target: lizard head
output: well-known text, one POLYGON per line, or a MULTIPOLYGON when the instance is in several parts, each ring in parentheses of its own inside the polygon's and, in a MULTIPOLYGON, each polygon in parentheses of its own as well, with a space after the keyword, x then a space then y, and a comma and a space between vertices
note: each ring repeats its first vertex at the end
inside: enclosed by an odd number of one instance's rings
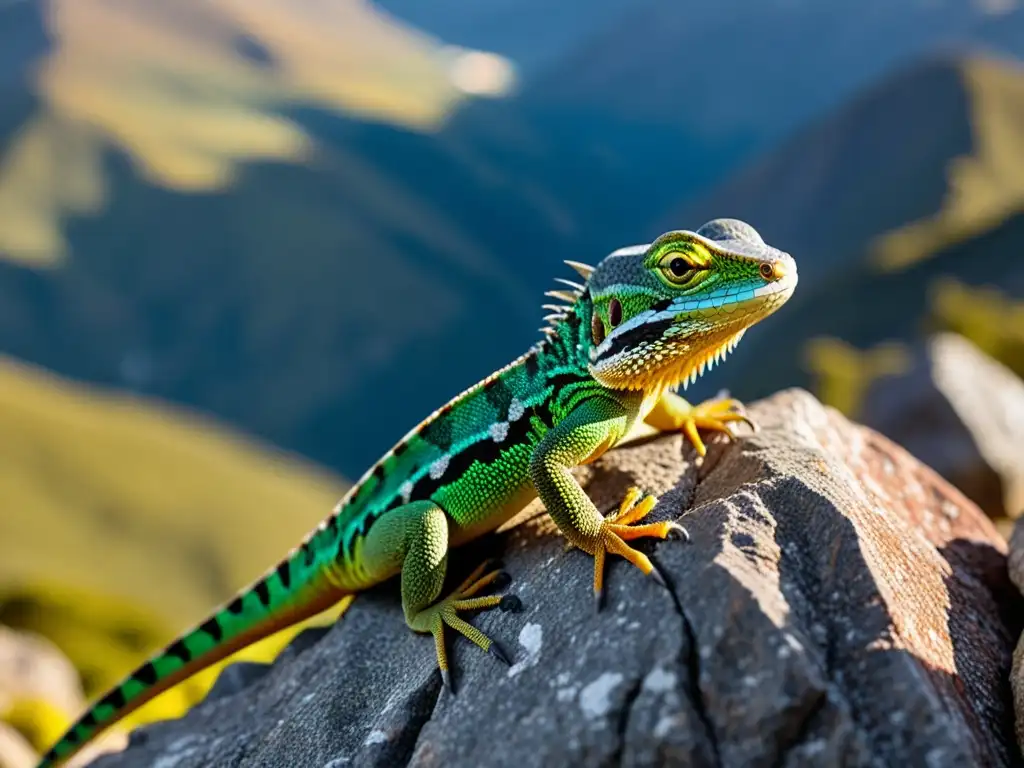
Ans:
POLYGON ((667 231, 649 245, 621 248, 605 258, 589 276, 587 288, 592 302, 589 359, 591 374, 604 385, 615 389, 651 390, 689 383, 733 349, 746 329, 783 306, 797 285, 797 266, 790 255, 767 245, 752 226, 736 219, 715 219, 695 231, 667 231))

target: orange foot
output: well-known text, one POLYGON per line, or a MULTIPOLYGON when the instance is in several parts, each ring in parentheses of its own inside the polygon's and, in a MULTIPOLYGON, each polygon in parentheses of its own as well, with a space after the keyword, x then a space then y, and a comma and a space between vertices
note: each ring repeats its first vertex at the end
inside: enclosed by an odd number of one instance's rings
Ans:
POLYGON ((646 418, 646 422, 657 429, 664 431, 682 431, 694 446, 699 456, 706 456, 707 450, 698 430, 717 431, 735 437, 729 426, 732 422, 745 422, 753 429, 758 429, 753 421, 746 415, 744 407, 740 401, 727 397, 720 397, 709 399, 697 405, 692 405, 683 398, 671 392, 667 392, 661 397, 653 410, 646 418))
POLYGON ((668 586, 646 555, 626 544, 628 540, 646 537, 665 539, 672 533, 688 541, 690 535, 680 524, 671 521, 634 525, 648 515, 657 503, 657 497, 650 495, 645 496, 639 488, 632 487, 627 492, 621 503, 617 513, 603 521, 594 549, 594 589, 595 599, 599 607, 603 589, 603 575, 606 552, 622 556, 662 586, 668 586))

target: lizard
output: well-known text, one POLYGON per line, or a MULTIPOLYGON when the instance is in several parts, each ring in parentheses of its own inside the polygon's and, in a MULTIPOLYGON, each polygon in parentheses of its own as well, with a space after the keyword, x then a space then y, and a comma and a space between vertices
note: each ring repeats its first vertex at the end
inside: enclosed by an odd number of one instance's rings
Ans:
POLYGON ((690 384, 733 350, 748 328, 782 307, 797 286, 797 265, 791 255, 766 244, 754 227, 736 219, 715 219, 694 230, 670 230, 647 244, 618 248, 594 266, 567 260, 584 282, 560 279, 562 287, 545 294, 561 303, 543 305, 549 311, 540 341, 521 356, 435 410, 380 458, 345 494, 333 511, 276 565, 193 628, 180 635, 95 702, 42 757, 39 768, 60 765, 100 733, 161 692, 256 641, 321 612, 345 598, 398 575, 405 622, 413 632, 432 635, 443 686, 452 690, 444 630, 461 634, 506 665, 511 661, 494 641, 459 615, 465 611, 521 608, 516 596, 492 594, 508 585, 508 574, 490 562, 480 565, 457 589, 442 597, 451 549, 498 528, 538 496, 569 545, 593 556, 593 594, 600 601, 606 556, 618 554, 664 587, 666 583, 647 555, 627 543, 638 538, 689 537, 677 521, 643 522, 658 499, 630 487, 616 512, 602 515, 570 470, 591 462, 645 425, 657 431, 682 431, 700 457, 707 454, 700 430, 733 434, 730 423, 750 420, 741 402, 724 395, 692 405, 674 390, 690 384))

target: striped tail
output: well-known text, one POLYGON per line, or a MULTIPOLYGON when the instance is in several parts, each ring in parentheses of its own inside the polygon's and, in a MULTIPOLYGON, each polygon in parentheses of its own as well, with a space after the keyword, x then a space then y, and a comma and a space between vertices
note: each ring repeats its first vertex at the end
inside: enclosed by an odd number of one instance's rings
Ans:
POLYGON ((275 568, 214 613, 204 622, 180 637, 137 669, 93 705, 54 745, 43 757, 37 768, 50 768, 61 765, 96 736, 159 694, 237 651, 262 639, 330 608, 349 592, 331 583, 323 567, 310 562, 308 546, 296 550, 275 568))

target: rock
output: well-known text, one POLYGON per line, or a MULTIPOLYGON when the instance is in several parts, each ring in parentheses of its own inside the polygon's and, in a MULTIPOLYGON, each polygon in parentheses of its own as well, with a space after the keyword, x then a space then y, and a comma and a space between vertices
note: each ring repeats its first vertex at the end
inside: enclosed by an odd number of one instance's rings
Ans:
MULTIPOLYGON (((38 756, 25 735, 29 735, 38 747, 44 747, 60 735, 87 705, 75 667, 51 642, 37 635, 0 626, 0 768, 17 768, 35 765, 38 756)), ((122 749, 128 741, 124 733, 113 730, 104 734, 68 763, 68 768, 80 768, 105 751, 122 749)))
POLYGON ((448 640, 457 692, 443 692, 430 639, 406 630, 394 581, 360 596, 339 624, 300 651, 287 652, 257 678, 250 667, 178 721, 152 724, 136 734, 126 752, 97 759, 94 768, 233 766, 532 766, 1019 765, 1010 680, 1013 646, 1021 633, 1024 601, 1007 576, 1006 544, 983 513, 961 493, 890 440, 846 420, 799 389, 755 403, 751 410, 761 429, 731 444, 715 440, 703 462, 677 434, 647 440, 609 452, 589 472, 588 490, 601 509, 610 511, 633 482, 662 496, 650 519, 683 517, 693 541, 642 542, 671 585, 669 592, 617 557, 609 560, 606 606, 597 613, 591 596, 592 558, 579 551, 567 552, 544 515, 460 549, 458 579, 487 555, 502 554, 524 611, 479 613, 471 621, 500 642, 515 662, 508 669, 460 638, 448 640))
MULTIPOLYGON (((1012 685, 1014 694, 1016 717, 1016 732, 1018 742, 1024 750, 1024 633, 1018 642, 1013 661, 1013 668, 1012 685)), ((1016 525, 1010 543, 1009 570, 1010 578, 1020 591, 1024 594, 1024 520, 1019 520, 1016 525)))
POLYGON ((0 626, 0 714, 17 700, 43 699, 59 710, 69 715, 80 710, 85 703, 77 672, 68 659, 49 641, 39 636, 0 626))
POLYGON ((904 375, 878 378, 868 388, 858 417, 862 423, 886 434, 959 488, 992 518, 1005 521, 999 527, 1007 535, 1012 526, 1008 521, 1024 513, 1024 384, 1012 371, 988 356, 964 337, 951 333, 940 333, 913 352, 911 365, 904 375))
POLYGON ((0 768, 33 768, 39 757, 31 746, 17 730, 0 722, 0 768))

